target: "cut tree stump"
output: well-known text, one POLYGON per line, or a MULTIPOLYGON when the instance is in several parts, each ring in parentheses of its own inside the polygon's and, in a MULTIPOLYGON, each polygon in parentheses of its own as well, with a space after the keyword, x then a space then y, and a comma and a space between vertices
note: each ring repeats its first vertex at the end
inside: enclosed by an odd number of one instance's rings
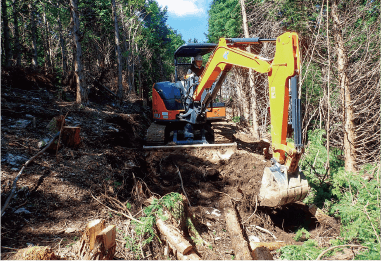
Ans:
POLYGON ((76 148, 80 145, 81 141, 80 134, 80 127, 64 126, 62 132, 62 136, 61 136, 63 144, 68 147, 72 148, 76 148))
POLYGON ((113 259, 115 253, 116 245, 116 228, 113 224, 105 228, 105 221, 98 219, 92 221, 88 223, 85 230, 79 243, 79 249, 78 253, 79 259, 86 260, 109 260, 113 259))
POLYGON ((236 260, 251 260, 253 259, 251 255, 247 241, 244 239, 240 224, 235 210, 235 209, 231 207, 225 209, 225 219, 227 227, 230 237, 234 251, 236 260))

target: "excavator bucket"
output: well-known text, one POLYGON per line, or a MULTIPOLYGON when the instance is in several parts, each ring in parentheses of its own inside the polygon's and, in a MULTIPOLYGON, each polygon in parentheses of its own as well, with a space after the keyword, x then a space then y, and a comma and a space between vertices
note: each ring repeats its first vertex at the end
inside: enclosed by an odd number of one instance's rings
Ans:
POLYGON ((309 186, 307 181, 303 173, 299 170, 297 170, 293 173, 287 173, 287 169, 283 166, 278 163, 274 162, 273 167, 266 167, 263 174, 259 197, 261 206, 265 206, 272 207, 281 206, 290 203, 303 200, 307 195, 309 191, 309 186))

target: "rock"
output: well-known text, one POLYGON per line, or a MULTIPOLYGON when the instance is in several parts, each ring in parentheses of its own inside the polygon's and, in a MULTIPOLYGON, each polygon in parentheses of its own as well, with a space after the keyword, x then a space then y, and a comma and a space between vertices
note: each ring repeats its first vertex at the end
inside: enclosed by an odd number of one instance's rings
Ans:
POLYGON ((6 161, 9 162, 7 163, 13 166, 18 166, 23 164, 29 159, 23 156, 17 156, 16 154, 16 156, 10 153, 8 153, 6 157, 6 161))
POLYGON ((30 120, 26 120, 20 119, 18 120, 17 120, 15 125, 9 126, 12 128, 17 128, 22 129, 27 127, 31 122, 30 120))
POLYGON ((49 138, 44 138, 43 140, 38 142, 38 148, 42 148, 43 147, 49 142, 49 138))

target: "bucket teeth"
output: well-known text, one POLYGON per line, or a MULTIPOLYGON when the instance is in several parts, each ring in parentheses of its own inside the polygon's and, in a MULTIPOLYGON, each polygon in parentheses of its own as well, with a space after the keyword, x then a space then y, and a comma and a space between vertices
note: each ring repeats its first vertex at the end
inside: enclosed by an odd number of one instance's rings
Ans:
POLYGON ((287 173, 287 170, 282 170, 279 164, 272 167, 265 167, 264 174, 262 179, 262 183, 259 196, 262 206, 274 207, 292 203, 303 200, 307 195, 309 191, 308 183, 304 175, 301 171, 297 171, 294 173, 287 173))

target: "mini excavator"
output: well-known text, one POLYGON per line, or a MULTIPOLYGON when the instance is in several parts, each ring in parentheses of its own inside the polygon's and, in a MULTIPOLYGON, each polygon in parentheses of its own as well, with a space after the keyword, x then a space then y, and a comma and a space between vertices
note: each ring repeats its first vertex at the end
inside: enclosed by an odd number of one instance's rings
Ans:
MULTIPOLYGON (((188 145, 197 146, 207 146, 214 143, 214 135, 211 122, 223 119, 226 113, 224 103, 213 103, 228 72, 235 66, 250 68, 260 73, 268 73, 271 125, 271 132, 272 166, 265 168, 259 196, 261 206, 275 207, 298 201, 303 200, 309 191, 309 187, 305 177, 299 169, 298 164, 303 151, 301 127, 301 109, 299 87, 300 59, 298 35, 292 32, 287 32, 274 39, 250 38, 221 38, 218 44, 206 43, 184 44, 175 51, 175 83, 167 82, 155 83, 152 90, 152 106, 154 123, 148 128, 146 138, 147 148, 161 145, 184 146, 188 145), (200 77, 190 74, 180 79, 178 70, 182 66, 190 66, 190 63, 182 62, 183 57, 193 57, 212 53, 200 77), (259 44, 265 42, 275 42, 276 48, 274 59, 266 59, 258 55, 245 51, 246 46, 253 44, 259 44), (291 105, 291 123, 294 133, 294 143, 286 141, 289 116, 289 105, 291 105)), ((268 149, 265 153, 269 153, 268 149)))

